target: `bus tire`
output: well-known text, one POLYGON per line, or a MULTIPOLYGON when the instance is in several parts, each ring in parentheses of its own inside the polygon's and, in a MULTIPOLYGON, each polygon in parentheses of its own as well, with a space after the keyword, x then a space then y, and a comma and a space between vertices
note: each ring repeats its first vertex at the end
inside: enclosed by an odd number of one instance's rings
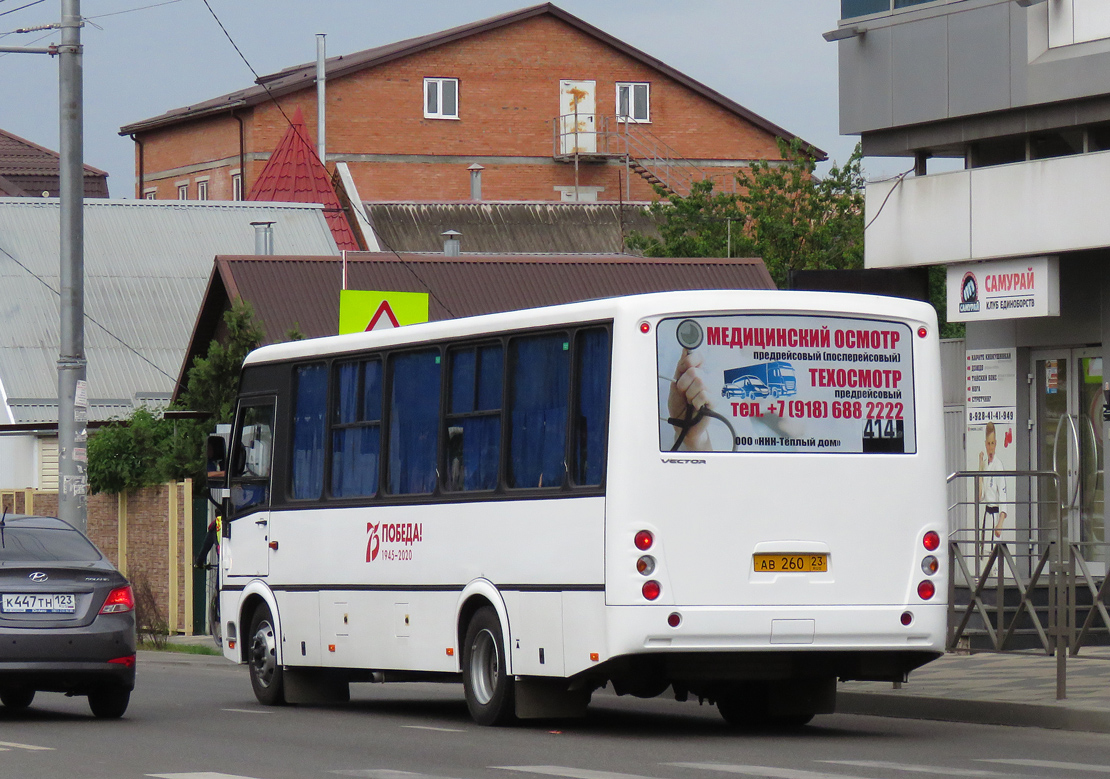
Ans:
POLYGON ((264 705, 282 705, 285 701, 283 671, 276 658, 277 638, 272 615, 268 606, 264 602, 254 611, 250 624, 250 643, 247 649, 247 659, 252 687, 257 700, 264 705))
POLYGON ((463 648, 462 666, 464 690, 467 705, 472 718, 478 724, 487 726, 504 725, 515 719, 515 700, 513 680, 508 674, 504 642, 499 618, 495 610, 488 605, 479 609, 472 617, 467 627, 463 648))

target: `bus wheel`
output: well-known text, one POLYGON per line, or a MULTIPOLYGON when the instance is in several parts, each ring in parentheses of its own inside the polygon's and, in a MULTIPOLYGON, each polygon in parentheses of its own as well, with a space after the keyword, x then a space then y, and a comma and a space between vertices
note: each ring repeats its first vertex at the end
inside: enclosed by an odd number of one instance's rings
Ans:
POLYGON ((487 605, 478 610, 469 622, 463 648, 462 667, 465 696, 469 712, 476 723, 487 726, 506 724, 515 718, 513 681, 508 674, 501 626, 496 611, 487 605))
POLYGON ((262 604, 254 612, 249 633, 251 642, 248 648, 248 663, 252 687, 258 701, 265 705, 278 705, 284 703, 283 672, 276 659, 277 640, 271 613, 267 605, 262 604))

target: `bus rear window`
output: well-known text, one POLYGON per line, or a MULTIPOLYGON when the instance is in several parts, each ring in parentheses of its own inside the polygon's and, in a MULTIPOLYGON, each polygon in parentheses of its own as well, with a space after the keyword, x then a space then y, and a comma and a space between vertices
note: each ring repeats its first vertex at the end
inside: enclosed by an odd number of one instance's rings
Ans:
POLYGON ((789 315, 685 316, 662 320, 656 328, 659 384, 660 449, 667 451, 873 453, 901 454, 916 452, 912 340, 912 328, 905 323, 846 317, 789 315))

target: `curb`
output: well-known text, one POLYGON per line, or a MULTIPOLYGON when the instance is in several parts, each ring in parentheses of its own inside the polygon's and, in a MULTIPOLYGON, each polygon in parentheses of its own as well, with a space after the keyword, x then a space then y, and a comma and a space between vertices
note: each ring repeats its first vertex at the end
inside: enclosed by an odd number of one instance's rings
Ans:
POLYGON ((1015 704, 1006 702, 887 694, 838 691, 836 713, 955 722, 1016 727, 1029 727, 1110 734, 1110 712, 1106 710, 1047 704, 1015 704))

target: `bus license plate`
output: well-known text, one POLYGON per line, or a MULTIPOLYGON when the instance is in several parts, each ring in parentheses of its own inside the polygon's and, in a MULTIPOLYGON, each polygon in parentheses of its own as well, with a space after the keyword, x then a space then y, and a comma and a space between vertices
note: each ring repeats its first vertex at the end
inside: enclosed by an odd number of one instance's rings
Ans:
POLYGON ((823 553, 776 553, 774 554, 753 554, 754 572, 827 572, 827 554, 823 553))
POLYGON ((0 609, 5 613, 73 613, 75 609, 75 594, 3 594, 0 603, 0 609))

